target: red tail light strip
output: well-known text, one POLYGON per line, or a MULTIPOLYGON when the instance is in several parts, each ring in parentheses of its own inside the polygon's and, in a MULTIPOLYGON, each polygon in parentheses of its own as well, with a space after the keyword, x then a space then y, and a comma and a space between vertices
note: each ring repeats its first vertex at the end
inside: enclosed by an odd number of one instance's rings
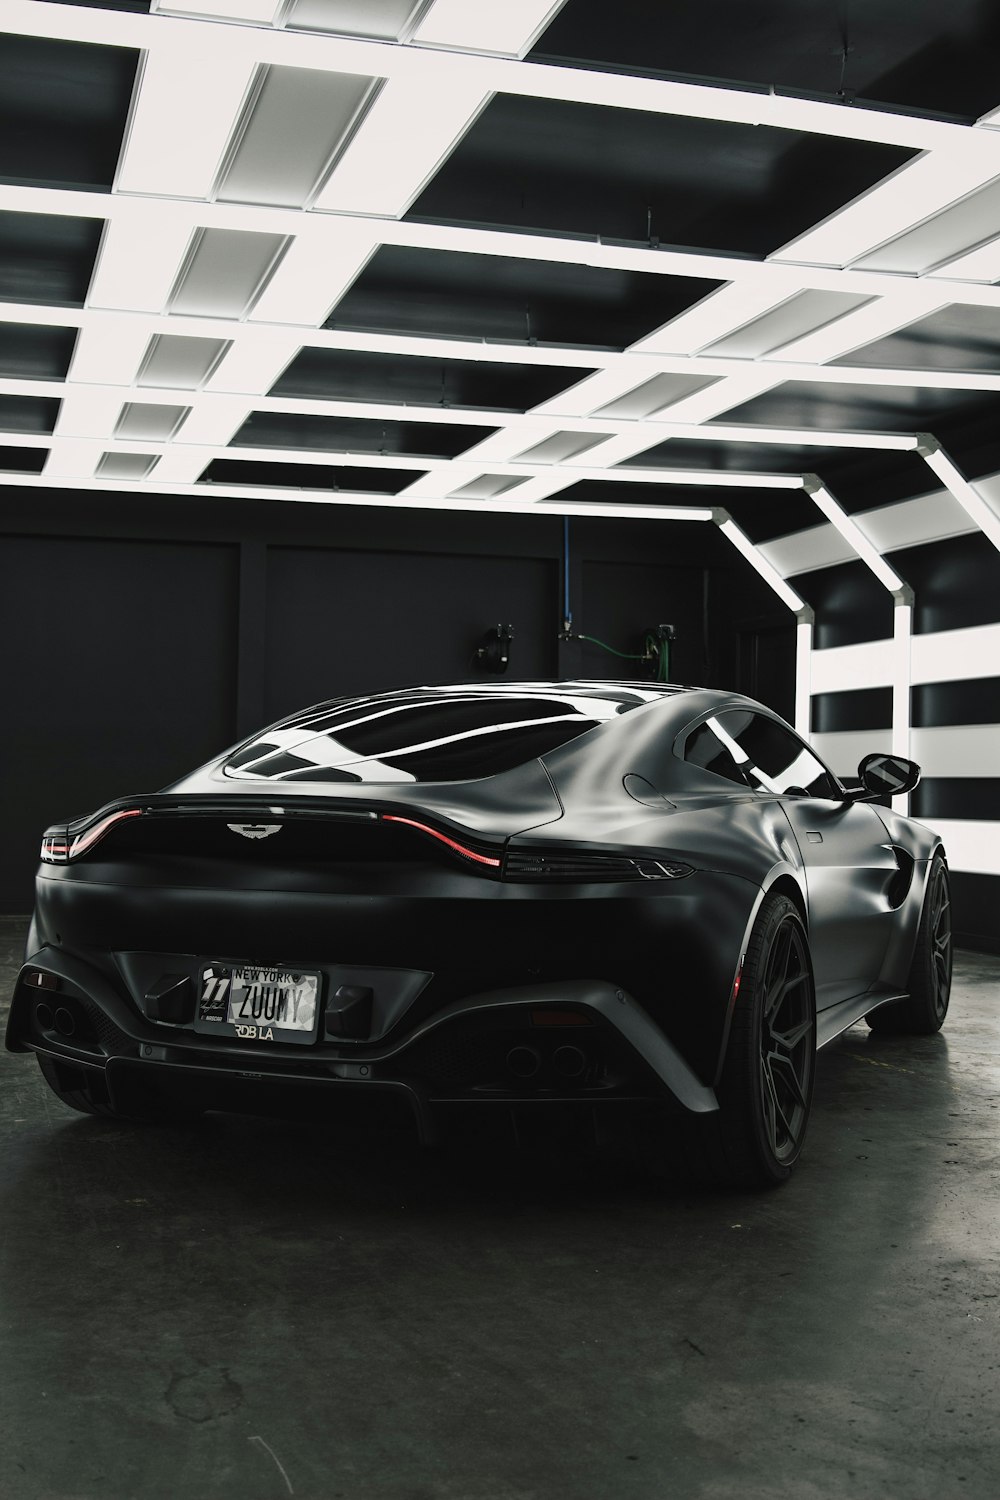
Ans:
POLYGON ((137 808, 117 812, 104 819, 94 827, 73 840, 68 852, 68 859, 74 859, 85 853, 109 832, 113 826, 122 821, 142 814, 142 809, 137 808))
POLYGON ((499 868, 501 863, 500 858, 480 854, 466 847, 433 828, 418 821, 397 815, 383 814, 382 821, 409 826, 438 840, 465 858, 490 867, 499 868))

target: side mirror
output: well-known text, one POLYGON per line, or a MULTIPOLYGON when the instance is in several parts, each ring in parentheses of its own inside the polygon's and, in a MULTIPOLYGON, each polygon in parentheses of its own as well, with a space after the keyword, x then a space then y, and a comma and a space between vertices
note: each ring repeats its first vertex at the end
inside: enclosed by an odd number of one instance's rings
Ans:
POLYGON ((904 794, 912 790, 920 783, 922 769, 915 762, 895 755, 875 753, 863 757, 858 768, 858 776, 865 793, 871 797, 891 797, 904 794))

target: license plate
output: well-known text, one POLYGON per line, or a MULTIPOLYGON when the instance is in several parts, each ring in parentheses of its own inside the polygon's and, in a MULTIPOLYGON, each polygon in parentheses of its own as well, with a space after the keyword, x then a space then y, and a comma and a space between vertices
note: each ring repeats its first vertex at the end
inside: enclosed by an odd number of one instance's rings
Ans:
POLYGON ((320 996, 320 976, 317 972, 257 965, 233 965, 210 963, 201 968, 197 1029, 202 1032, 235 1037, 240 1040, 308 1044, 315 1038, 320 996))

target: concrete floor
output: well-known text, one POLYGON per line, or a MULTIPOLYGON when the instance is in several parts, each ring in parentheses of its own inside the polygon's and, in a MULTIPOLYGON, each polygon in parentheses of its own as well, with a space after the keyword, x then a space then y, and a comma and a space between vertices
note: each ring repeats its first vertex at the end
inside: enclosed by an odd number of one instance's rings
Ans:
MULTIPOLYGON (((861 1024, 823 1053, 807 1155, 789 1186, 764 1196, 722 1195, 658 1186, 642 1171, 589 1166, 583 1154, 541 1159, 494 1147, 483 1161, 467 1144, 432 1156, 395 1137, 338 1136, 313 1127, 215 1115, 197 1129, 133 1128, 72 1115, 49 1094, 32 1059, 0 1054, 0 1222, 3 1226, 0 1493, 7 1500, 549 1500, 867 1500, 997 1500, 1000 1470, 1000 960, 961 954, 951 1018, 941 1038, 879 1041, 861 1024)), ((25 923, 0 919, 1 994, 7 1002, 25 923)))

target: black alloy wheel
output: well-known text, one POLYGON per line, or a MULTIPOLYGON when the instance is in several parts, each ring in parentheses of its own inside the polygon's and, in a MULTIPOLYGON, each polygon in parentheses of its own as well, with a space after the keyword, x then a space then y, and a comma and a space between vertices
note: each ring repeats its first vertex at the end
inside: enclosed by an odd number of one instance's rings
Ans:
POLYGON ((948 1011, 952 979, 953 952, 949 874, 942 854, 937 854, 931 862, 912 962, 907 982, 908 998, 882 1007, 868 1014, 865 1019, 873 1031, 884 1034, 930 1035, 940 1030, 948 1011))
POLYGON ((718 1088, 719 1112, 692 1123, 703 1147, 699 1173, 731 1186, 770 1187, 787 1180, 801 1152, 809 1117, 815 1067, 816 1033, 814 984, 807 937, 798 907, 788 896, 774 892, 765 898, 754 924, 734 1005, 725 1065, 718 1088))

